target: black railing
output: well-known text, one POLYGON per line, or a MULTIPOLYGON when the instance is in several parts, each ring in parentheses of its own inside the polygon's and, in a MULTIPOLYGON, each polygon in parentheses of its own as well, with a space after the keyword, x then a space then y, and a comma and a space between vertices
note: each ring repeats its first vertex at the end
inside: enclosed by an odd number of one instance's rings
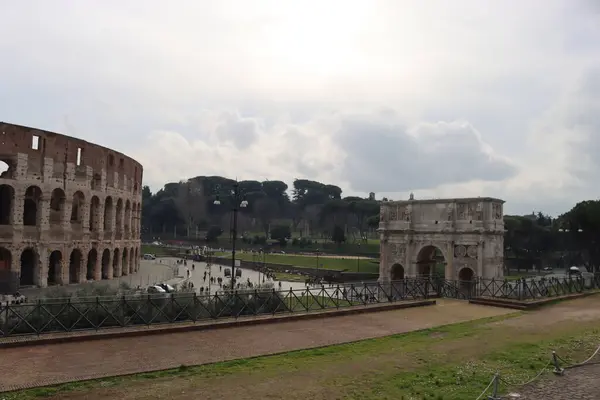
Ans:
POLYGON ((588 274, 584 275, 575 275, 558 278, 554 277, 547 278, 541 277, 524 278, 515 280, 491 279, 485 279, 479 278, 472 281, 454 281, 436 278, 431 279, 433 289, 439 297, 445 297, 462 299, 483 298, 481 297, 508 299, 522 301, 561 296, 600 289, 600 274, 588 274))
POLYGON ((592 290, 600 289, 600 275, 589 275, 584 277, 538 278, 514 280, 477 279, 472 281, 454 281, 441 278, 415 278, 386 283, 372 282, 360 284, 319 286, 300 290, 282 290, 266 289, 231 291, 222 291, 212 295, 200 295, 184 292, 154 295, 141 294, 121 296, 38 300, 34 303, 18 304, 5 304, 0 306, 0 337, 23 335, 40 335, 45 333, 93 330, 116 327, 129 327, 186 322, 193 323, 227 318, 312 312, 373 304, 442 297, 462 299, 481 298, 501 298, 521 301, 561 296, 592 290))
POLYGON ((9 304, 0 308, 0 337, 20 335, 40 335, 45 333, 68 332, 91 330, 97 330, 114 327, 128 327, 185 322, 199 322, 227 318, 237 318, 249 316, 274 315, 301 313, 400 301, 425 299, 430 295, 431 284, 429 280, 416 279, 383 284, 375 282, 358 285, 322 286, 300 290, 277 291, 273 289, 262 290, 226 291, 204 296, 193 293, 181 293, 153 295, 130 295, 118 297, 75 298, 65 299, 46 299, 24 304, 9 304))

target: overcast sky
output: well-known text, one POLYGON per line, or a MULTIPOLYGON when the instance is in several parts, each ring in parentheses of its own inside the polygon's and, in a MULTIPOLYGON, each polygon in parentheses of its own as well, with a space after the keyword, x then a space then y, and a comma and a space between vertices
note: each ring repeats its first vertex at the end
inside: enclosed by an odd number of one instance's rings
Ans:
POLYGON ((598 198, 600 177, 600 3, 595 0, 339 0, 177 0, 169 1, 85 0, 0 0, 0 120, 68 134, 122 151, 144 164, 144 181, 155 190, 167 182, 202 175, 220 175, 242 179, 281 179, 291 184, 296 177, 338 184, 346 195, 370 192, 404 200, 412 190, 417 198, 477 196, 496 196, 505 199, 507 213, 542 211, 556 215, 570 209, 578 200, 598 198))

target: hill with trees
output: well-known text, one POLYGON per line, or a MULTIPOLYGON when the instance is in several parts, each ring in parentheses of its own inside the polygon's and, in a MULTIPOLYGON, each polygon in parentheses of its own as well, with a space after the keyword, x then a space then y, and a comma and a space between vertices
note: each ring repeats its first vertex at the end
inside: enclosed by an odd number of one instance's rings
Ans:
MULTIPOLYGON (((290 245, 311 249, 338 248, 345 252, 377 254, 378 250, 376 229, 379 222, 379 203, 372 195, 368 198, 352 196, 344 197, 339 186, 303 179, 296 179, 290 188, 285 182, 248 180, 237 182, 248 203, 248 207, 240 209, 238 227, 240 240, 249 246, 263 246, 270 243, 282 246, 290 245)), ((600 265, 600 200, 588 200, 577 203, 571 210, 554 219, 542 213, 523 216, 505 215, 505 260, 511 269, 526 270, 533 268, 585 265, 591 270, 597 270, 600 265)), ((232 217, 230 192, 235 184, 234 180, 218 176, 199 176, 185 181, 170 183, 154 194, 147 186, 143 188, 142 224, 144 240, 169 239, 215 242, 227 247, 232 217), (218 194, 221 205, 213 204, 218 194)))

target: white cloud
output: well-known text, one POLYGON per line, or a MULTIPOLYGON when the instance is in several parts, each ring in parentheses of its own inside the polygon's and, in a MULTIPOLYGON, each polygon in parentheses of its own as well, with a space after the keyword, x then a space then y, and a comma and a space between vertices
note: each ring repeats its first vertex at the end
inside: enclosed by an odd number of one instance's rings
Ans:
POLYGON ((478 0, 430 1, 356 0, 256 1, 226 0, 218 2, 182 0, 172 4, 153 0, 124 2, 91 0, 81 4, 65 0, 27 0, 4 4, 0 46, 5 61, 0 66, 0 108, 3 120, 64 132, 128 152, 144 164, 146 182, 154 186, 191 176, 217 174, 244 178, 292 180, 300 176, 339 184, 349 193, 375 190, 400 199, 413 189, 418 196, 494 195, 506 198, 508 211, 527 212, 532 207, 557 213, 580 199, 597 197, 599 126, 600 15, 594 2, 574 2, 566 0, 482 2, 478 0))

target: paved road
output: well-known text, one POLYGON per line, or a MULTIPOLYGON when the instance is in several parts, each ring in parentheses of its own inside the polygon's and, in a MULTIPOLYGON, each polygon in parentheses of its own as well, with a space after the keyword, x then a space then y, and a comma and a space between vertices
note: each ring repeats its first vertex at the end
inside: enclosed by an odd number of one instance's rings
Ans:
POLYGON ((238 327, 223 329, 101 340, 91 342, 69 343, 0 350, 0 355, 3 365, 10 365, 10 374, 0 374, 0 392, 35 386, 56 384, 71 381, 97 378, 163 369, 176 368, 182 365, 196 365, 336 344, 429 328, 437 326, 509 313, 513 310, 473 305, 458 301, 440 300, 436 306, 335 317, 323 319, 292 321, 283 323, 238 327))
POLYGON ((71 293, 90 288, 104 286, 108 286, 112 288, 118 288, 121 283, 127 283, 130 287, 147 286, 151 284, 158 283, 171 279, 173 276, 172 260, 141 260, 140 269, 134 274, 110 280, 95 281, 81 284, 75 284, 43 288, 22 289, 20 292, 30 299, 34 299, 58 292, 64 292, 71 293))

